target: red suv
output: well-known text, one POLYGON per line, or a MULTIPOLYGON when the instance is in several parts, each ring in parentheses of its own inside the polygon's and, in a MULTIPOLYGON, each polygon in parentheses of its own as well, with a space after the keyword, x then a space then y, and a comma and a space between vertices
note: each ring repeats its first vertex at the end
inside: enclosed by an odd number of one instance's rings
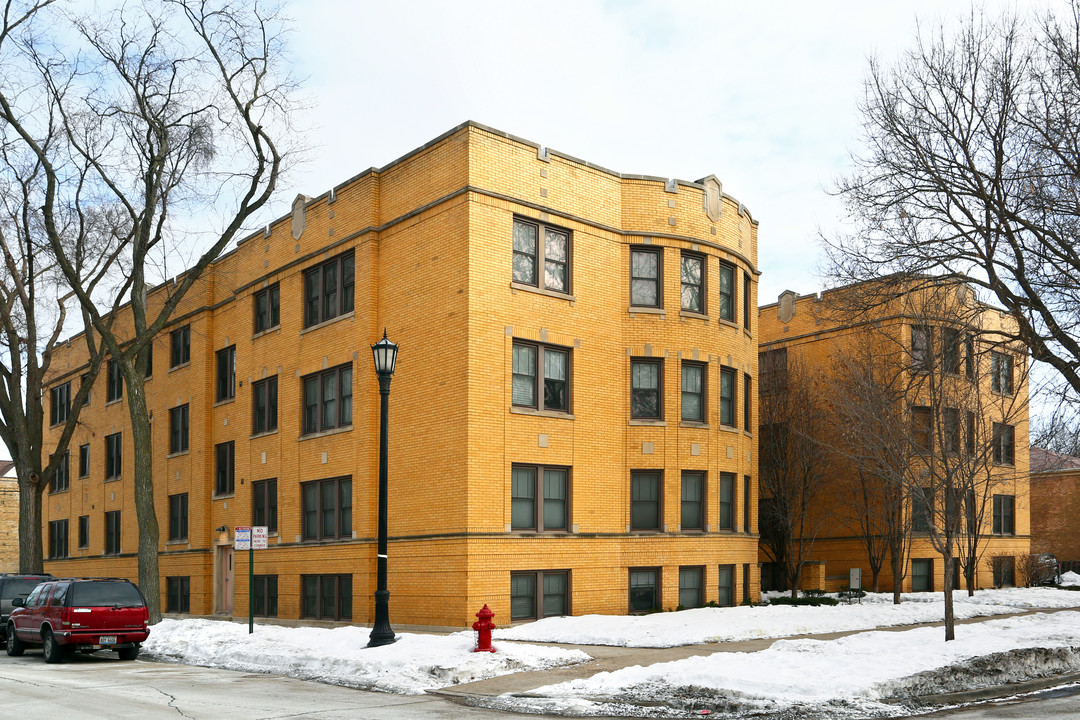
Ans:
POLYGON ((135 585, 126 579, 112 578, 64 578, 42 582, 24 600, 16 599, 6 627, 6 651, 9 656, 21 656, 27 645, 42 645, 46 663, 59 663, 72 651, 92 652, 101 649, 116 650, 121 660, 134 660, 139 653, 140 645, 149 635, 148 612, 144 597, 135 585))

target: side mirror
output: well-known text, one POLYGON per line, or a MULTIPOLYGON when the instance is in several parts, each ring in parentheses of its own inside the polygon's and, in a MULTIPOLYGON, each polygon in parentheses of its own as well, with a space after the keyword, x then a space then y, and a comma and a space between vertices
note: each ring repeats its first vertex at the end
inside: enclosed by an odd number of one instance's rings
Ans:
POLYGON ((25 604, 25 598, 21 597, 17 597, 12 599, 11 603, 13 607, 23 607, 25 604))

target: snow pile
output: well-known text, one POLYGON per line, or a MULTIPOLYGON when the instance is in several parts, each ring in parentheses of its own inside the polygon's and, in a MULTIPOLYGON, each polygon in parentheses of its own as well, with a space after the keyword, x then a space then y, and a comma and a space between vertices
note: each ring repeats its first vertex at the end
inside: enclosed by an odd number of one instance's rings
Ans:
MULTIPOLYGON (((494 632, 497 639, 636 647, 659 647, 846 631, 855 631, 940 621, 944 618, 944 603, 941 593, 906 593, 900 606, 892 604, 892 593, 870 593, 858 604, 814 607, 782 605, 763 607, 706 608, 641 616, 586 616, 551 618, 494 632)), ((1080 594, 1053 588, 1010 589, 977 591, 972 598, 964 591, 954 592, 954 612, 957 619, 990 616, 1038 608, 1080 608, 1080 594)))
POLYGON ((944 643, 941 627, 866 632, 831 641, 809 640, 780 640, 768 649, 752 653, 719 652, 646 667, 637 666, 537 689, 533 694, 546 696, 549 700, 532 700, 531 709, 599 714, 623 712, 636 703, 661 703, 675 713, 705 709, 738 715, 788 712, 802 717, 884 717, 906 715, 910 711, 885 702, 921 694, 1007 682, 1080 669, 1080 612, 1060 612, 994 620, 957 627, 955 641, 944 643), (984 677, 987 668, 994 668, 993 677, 984 677))
POLYGON ((1062 574, 1060 580, 1060 584, 1064 586, 1080 586, 1080 574, 1070 571, 1062 574))
POLYGON ((522 671, 543 669, 582 662, 591 658, 582 651, 499 642, 496 653, 473 653, 475 632, 460 632, 449 635, 398 634, 397 643, 377 648, 366 648, 370 629, 358 627, 322 628, 292 628, 259 624, 250 636, 246 624, 202 619, 176 620, 165 619, 152 627, 149 639, 143 645, 143 653, 155 659, 248 672, 270 673, 352 687, 404 694, 420 694, 427 690, 522 671))

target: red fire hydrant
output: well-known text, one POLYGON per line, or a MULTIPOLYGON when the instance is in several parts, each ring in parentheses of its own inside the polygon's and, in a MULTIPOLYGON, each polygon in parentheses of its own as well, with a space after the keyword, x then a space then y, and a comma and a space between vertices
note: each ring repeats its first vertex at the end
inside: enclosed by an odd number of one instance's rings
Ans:
POLYGON ((472 624, 472 628, 478 633, 477 638, 477 644, 473 652, 495 652, 495 650, 491 645, 492 630, 497 626, 490 620, 494 617, 495 613, 485 604, 481 610, 476 615, 478 621, 472 624))

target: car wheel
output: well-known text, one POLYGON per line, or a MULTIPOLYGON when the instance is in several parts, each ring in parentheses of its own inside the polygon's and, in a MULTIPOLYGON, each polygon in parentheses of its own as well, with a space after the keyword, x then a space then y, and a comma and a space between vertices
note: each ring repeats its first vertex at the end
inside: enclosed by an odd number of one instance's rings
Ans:
POLYGON ((14 657, 23 655, 25 650, 25 646, 16 634, 13 625, 9 624, 6 635, 5 645, 7 654, 14 657))
POLYGON ((50 664, 62 662, 64 657, 64 650, 57 642, 51 630, 45 630, 43 637, 43 650, 45 662, 50 664))
POLYGON ((140 650, 140 647, 136 646, 135 647, 125 648, 121 648, 117 650, 118 655, 120 660, 128 661, 135 660, 139 654, 140 650))

